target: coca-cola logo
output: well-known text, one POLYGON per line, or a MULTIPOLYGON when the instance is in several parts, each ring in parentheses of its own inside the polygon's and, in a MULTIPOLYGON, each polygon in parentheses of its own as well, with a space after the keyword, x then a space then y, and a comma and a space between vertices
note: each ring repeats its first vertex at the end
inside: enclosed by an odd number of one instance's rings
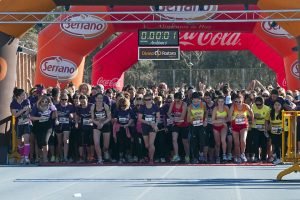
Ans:
POLYGON ((209 45, 212 46, 220 45, 223 46, 233 46, 240 45, 240 41, 241 41, 240 37, 241 33, 198 33, 200 32, 191 33, 187 32, 180 36, 180 44, 185 46, 189 45, 196 46, 194 45, 205 46, 209 45))
POLYGON ((113 78, 109 80, 106 80, 102 77, 101 77, 97 80, 97 84, 101 84, 105 87, 112 88, 120 87, 121 86, 120 81, 118 78, 113 78))
POLYGON ((75 63, 69 60, 63 58, 59 56, 53 56, 51 57, 46 58, 41 62, 40 69, 42 74, 48 77, 53 78, 60 80, 68 80, 72 79, 76 76, 78 72, 77 67, 75 63))
POLYGON ((104 20, 97 16, 93 15, 78 14, 74 14, 64 19, 64 21, 69 23, 62 23, 60 26, 62 31, 63 31, 68 34, 75 36, 82 37, 85 39, 90 39, 98 36, 105 32, 107 28, 107 25, 104 20))
POLYGON ((291 39, 294 37, 290 35, 287 31, 277 24, 274 26, 272 23, 274 22, 263 22, 262 24, 261 22, 262 29, 267 33, 273 36, 278 37, 285 37, 289 39, 291 39))
POLYGON ((297 59, 291 66, 291 72, 295 78, 296 77, 298 79, 299 79, 299 75, 300 77, 299 72, 300 74, 299 69, 299 63, 297 59))
POLYGON ((7 63, 5 59, 1 57, 0 58, 0 81, 4 80, 6 76, 7 72, 7 63))
MULTIPOLYGON (((213 13, 209 13, 209 11, 215 11, 219 8, 218 7, 217 5, 179 5, 175 6, 159 6, 159 9, 156 11, 163 12, 173 12, 171 13, 159 14, 159 16, 165 19, 206 19, 210 18, 214 15, 213 13)), ((153 6, 150 7, 153 12, 157 9, 153 6)))

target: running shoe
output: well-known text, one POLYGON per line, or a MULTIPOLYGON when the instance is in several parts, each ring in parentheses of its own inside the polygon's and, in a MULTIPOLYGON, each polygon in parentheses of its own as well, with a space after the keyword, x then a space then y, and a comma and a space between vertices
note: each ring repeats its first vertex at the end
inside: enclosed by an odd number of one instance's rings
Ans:
POLYGON ((229 153, 227 155, 227 161, 232 161, 232 155, 233 154, 229 153))
POLYGON ((185 164, 189 164, 190 162, 190 157, 189 156, 185 156, 185 164))
POLYGON ((240 158, 243 163, 247 162, 247 159, 244 153, 242 153, 240 157, 240 158))
POLYGON ((223 154, 222 160, 225 162, 228 160, 227 156, 225 155, 227 154, 223 154))
POLYGON ((236 157, 234 160, 234 161, 236 164, 240 164, 242 162, 241 159, 242 158, 236 157))
POLYGON ((133 162, 137 163, 138 161, 138 157, 136 156, 133 157, 133 162))
POLYGON ((160 158, 160 162, 162 163, 166 163, 166 159, 164 158, 160 158))
POLYGON ((55 156, 51 156, 50 162, 55 162, 55 156))
POLYGON ((110 158, 109 153, 108 152, 104 152, 104 160, 109 160, 110 158))
POLYGON ((30 164, 30 162, 29 158, 25 158, 25 164, 28 165, 30 164))
POLYGON ((180 157, 178 155, 174 155, 171 161, 172 162, 179 162, 180 161, 180 157))
POLYGON ((102 157, 100 160, 99 158, 96 164, 101 165, 103 165, 103 162, 102 157))
POLYGON ((25 164, 25 158, 23 156, 20 160, 20 164, 22 165, 25 164))
POLYGON ((274 166, 275 165, 278 165, 282 163, 282 160, 277 158, 273 161, 274 166))
POLYGON ((216 164, 220 164, 220 157, 217 157, 216 160, 216 164))

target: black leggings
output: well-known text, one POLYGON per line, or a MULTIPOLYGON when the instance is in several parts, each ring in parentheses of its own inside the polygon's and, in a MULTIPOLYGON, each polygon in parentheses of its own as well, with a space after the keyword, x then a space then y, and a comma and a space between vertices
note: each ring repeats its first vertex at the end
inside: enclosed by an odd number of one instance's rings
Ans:
POLYGON ((52 124, 49 120, 49 122, 39 122, 34 124, 35 128, 34 127, 37 143, 39 149, 42 149, 43 146, 47 146, 48 145, 48 141, 52 132, 52 124))
POLYGON ((117 142, 119 153, 120 155, 122 152, 123 156, 125 156, 127 150, 129 149, 130 145, 130 139, 127 137, 125 128, 123 127, 121 127, 119 131, 118 133, 117 131, 117 142))
POLYGON ((199 154, 199 152, 203 152, 204 148, 206 145, 205 141, 206 137, 206 135, 205 130, 203 126, 191 126, 191 146, 192 154, 194 158, 198 158, 199 154))
POLYGON ((155 139, 155 146, 156 148, 155 153, 155 157, 158 158, 166 158, 167 152, 166 144, 167 134, 165 130, 160 130, 162 131, 158 131, 155 139))
POLYGON ((255 153, 255 154, 258 158, 259 152, 259 148, 261 148, 261 159, 266 161, 267 149, 268 138, 265 136, 264 131, 260 131, 257 129, 253 129, 253 144, 251 149, 251 153, 255 153))
POLYGON ((276 153, 277 158, 280 158, 281 156, 280 151, 281 153, 282 139, 282 135, 280 134, 272 134, 271 132, 270 136, 272 145, 274 146, 273 153, 276 153))
POLYGON ((85 145, 90 146, 94 145, 93 144, 93 126, 82 126, 80 129, 80 133, 77 135, 79 136, 78 141, 78 145, 81 147, 85 145))

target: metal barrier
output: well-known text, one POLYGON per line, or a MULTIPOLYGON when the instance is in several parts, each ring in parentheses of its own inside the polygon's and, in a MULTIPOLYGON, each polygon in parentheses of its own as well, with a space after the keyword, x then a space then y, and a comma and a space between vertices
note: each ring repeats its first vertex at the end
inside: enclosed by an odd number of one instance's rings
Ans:
POLYGON ((2 133, 0 135, 0 164, 7 164, 8 162, 8 156, 7 156, 10 151, 11 144, 11 140, 12 122, 12 117, 10 116, 4 119, 0 120, 0 127, 2 127, 1 130, 2 133))
POLYGON ((285 162, 292 162, 293 164, 292 166, 280 172, 277 176, 277 180, 282 180, 283 176, 287 175, 293 172, 298 173, 296 172, 300 172, 300 168, 299 164, 300 160, 300 155, 298 154, 297 139, 297 118, 300 117, 300 111, 282 111, 282 161, 285 162), (287 127, 287 132, 285 131, 286 129, 287 127), (286 133, 288 134, 286 138, 286 133), (287 119, 287 124, 286 122, 287 119))

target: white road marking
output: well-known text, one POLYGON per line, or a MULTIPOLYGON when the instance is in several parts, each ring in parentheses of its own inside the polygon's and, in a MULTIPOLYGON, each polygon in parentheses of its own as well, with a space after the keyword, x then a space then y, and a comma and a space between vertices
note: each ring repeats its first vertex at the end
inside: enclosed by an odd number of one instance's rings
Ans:
MULTIPOLYGON (((235 185, 236 198, 237 197, 236 199, 238 200, 242 200, 241 195, 240 189, 238 184, 240 183, 236 182, 235 185)), ((238 177, 237 173, 236 166, 233 166, 234 176, 235 179, 238 179, 238 177)))

